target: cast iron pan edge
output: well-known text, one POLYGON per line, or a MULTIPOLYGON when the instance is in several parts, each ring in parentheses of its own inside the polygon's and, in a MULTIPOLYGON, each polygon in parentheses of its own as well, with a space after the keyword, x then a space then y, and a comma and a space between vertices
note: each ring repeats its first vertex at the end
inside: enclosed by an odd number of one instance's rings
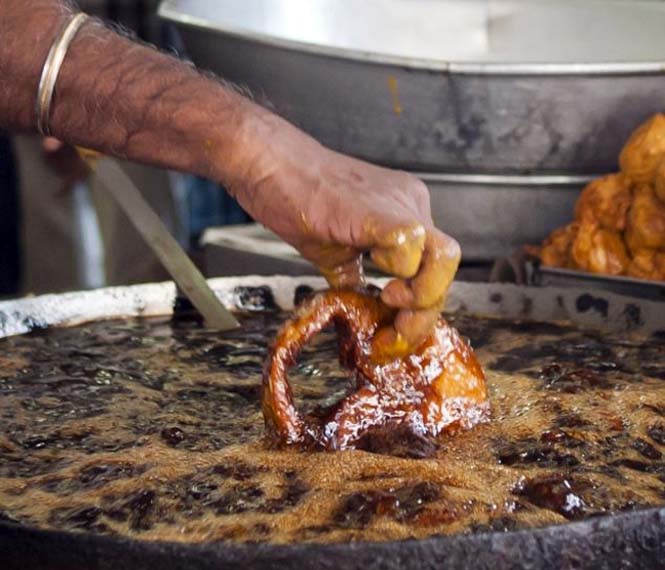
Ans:
POLYGON ((590 569, 665 568, 665 508, 657 508, 532 530, 437 537, 430 539, 380 543, 357 543, 322 545, 312 544, 277 546, 220 543, 197 545, 164 542, 151 542, 81 533, 39 530, 9 523, 0 523, 0 559, 3 570, 21 570, 37 568, 44 570, 156 570, 221 570, 232 569, 271 570, 315 568, 319 570, 467 569, 524 569, 581 568, 590 569))

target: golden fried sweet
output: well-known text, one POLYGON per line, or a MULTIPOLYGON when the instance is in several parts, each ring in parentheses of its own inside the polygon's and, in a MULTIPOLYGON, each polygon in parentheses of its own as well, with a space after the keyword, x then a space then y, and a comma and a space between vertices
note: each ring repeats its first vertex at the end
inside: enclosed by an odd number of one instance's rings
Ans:
POLYGON ((656 250, 643 249, 635 252, 631 262, 627 270, 627 274, 632 277, 643 279, 656 280, 665 280, 665 252, 661 252, 656 250))
POLYGON ((627 230, 625 236, 626 242, 631 252, 636 252, 643 249, 665 249, 665 204, 656 197, 653 187, 644 185, 636 188, 634 198, 628 216, 627 230))
POLYGON ((613 275, 624 274, 630 262, 626 248, 619 233, 601 228, 597 222, 581 222, 575 239, 572 246, 572 259, 575 267, 589 272, 613 275))
POLYGON ((576 204, 575 211, 575 219, 584 222, 597 222, 603 228, 615 231, 624 231, 626 224, 627 213, 631 202, 631 187, 623 174, 612 174, 592 181, 585 187, 576 204))
POLYGON ((525 249, 539 255, 543 265, 576 269, 609 275, 628 275, 644 279, 665 280, 665 272, 662 268, 665 256, 665 114, 656 114, 635 130, 622 150, 619 159, 622 173, 608 175, 593 181, 585 187, 575 207, 575 222, 553 232, 543 243, 541 248, 525 249))
POLYGON ((264 374, 262 408, 267 427, 275 442, 281 445, 303 444, 330 450, 350 448, 369 430, 386 426, 406 428, 420 435, 436 435, 452 429, 471 427, 486 418, 489 409, 484 374, 469 344, 441 318, 432 334, 409 356, 378 362, 376 356, 382 352, 374 333, 394 319, 395 311, 382 303, 377 293, 352 290, 319 292, 296 310, 295 316, 282 327, 271 349, 264 374), (303 418, 296 408, 287 373, 306 343, 325 326, 334 323, 338 331, 340 362, 355 374, 356 389, 324 413, 314 418, 303 418))
POLYGON ((634 131, 621 151, 619 159, 621 171, 633 181, 639 183, 649 183, 653 180, 657 167, 665 155, 665 115, 659 113, 653 116, 634 131))
POLYGON ((665 157, 660 161, 655 173, 653 183, 654 190, 657 198, 665 205, 665 157))
POLYGON ((573 243, 577 235, 579 228, 579 224, 574 222, 554 231, 544 242, 539 254, 542 263, 546 266, 567 268, 571 266, 571 252, 573 243))

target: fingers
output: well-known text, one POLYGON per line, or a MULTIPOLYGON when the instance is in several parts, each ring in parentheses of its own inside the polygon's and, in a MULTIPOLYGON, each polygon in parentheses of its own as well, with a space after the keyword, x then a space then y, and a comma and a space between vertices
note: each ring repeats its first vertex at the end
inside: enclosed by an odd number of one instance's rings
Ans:
POLYGON ((392 281, 382 291, 381 299, 388 305, 400 309, 392 326, 386 327, 378 332, 373 341, 373 356, 379 362, 404 357, 418 347, 432 331, 443 308, 446 293, 453 279, 458 267, 461 255, 459 246, 455 240, 435 228, 431 228, 426 233, 420 265, 413 274, 412 278, 399 278, 392 281))
POLYGON ((320 271, 327 281, 331 288, 345 288, 358 287, 364 284, 364 276, 362 262, 362 258, 359 254, 355 259, 330 267, 319 267, 320 271))
POLYGON ((390 282, 384 289, 382 293, 382 300, 388 305, 396 308, 417 310, 438 307, 442 307, 444 298, 458 268, 461 256, 461 251, 459 245, 454 239, 435 228, 431 228, 427 231, 421 263, 417 272, 412 279, 397 279, 390 282))
POLYGON ((405 339, 399 335, 393 326, 387 326, 377 331, 372 340, 371 358, 378 364, 382 364, 390 361, 396 358, 402 358, 408 354, 411 348, 405 339))
POLYGON ((430 334, 439 318, 442 307, 438 305, 429 309, 413 311, 411 310, 403 310, 398 313, 393 325, 398 335, 403 338, 410 347, 416 347, 430 334))
POLYGON ((424 310, 415 311, 409 310, 403 310, 399 312, 392 326, 385 327, 377 332, 372 343, 372 354, 375 361, 379 363, 406 356, 412 352, 429 336, 440 316, 440 307, 424 310))
POLYGON ((299 248, 304 257, 314 263, 332 288, 358 287, 364 284, 364 277, 361 252, 352 247, 312 241, 303 245, 299 248))
POLYGON ((51 153, 59 151, 64 145, 60 140, 53 137, 47 136, 42 139, 42 149, 47 153, 51 153))
POLYGON ((423 252, 425 248, 426 232, 422 225, 417 223, 410 226, 394 229, 378 237, 376 246, 370 250, 372 261, 384 272, 403 278, 413 277, 417 272, 421 264, 423 252))

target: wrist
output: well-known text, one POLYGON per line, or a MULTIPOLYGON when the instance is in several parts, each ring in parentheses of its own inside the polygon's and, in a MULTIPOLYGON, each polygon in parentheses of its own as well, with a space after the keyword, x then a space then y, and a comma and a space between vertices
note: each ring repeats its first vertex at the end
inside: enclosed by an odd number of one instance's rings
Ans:
POLYGON ((3 9, 3 20, 0 24, 0 34, 3 38, 4 49, 0 49, 0 67, 3 71, 3 79, 4 85, 0 85, 0 113, 7 127, 21 131, 34 129, 37 121, 35 107, 41 73, 51 46, 59 31, 71 15, 71 10, 59 2, 43 1, 27 3, 23 6, 16 2, 3 9), (29 49, 17 49, 21 44, 21 35, 25 29, 39 31, 32 35, 32 42, 29 49), (14 106, 17 100, 25 103, 14 106))
POLYGON ((244 189, 253 188, 274 169, 276 149, 283 127, 283 120, 248 99, 234 93, 235 98, 232 124, 219 124, 209 146, 213 152, 205 158, 210 161, 214 179, 225 185, 232 194, 242 193, 244 189))

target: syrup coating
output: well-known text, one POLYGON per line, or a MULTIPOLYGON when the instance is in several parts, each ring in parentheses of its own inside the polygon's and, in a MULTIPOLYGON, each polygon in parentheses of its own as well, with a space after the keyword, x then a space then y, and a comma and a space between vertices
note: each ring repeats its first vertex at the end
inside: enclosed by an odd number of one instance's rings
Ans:
POLYGON ((300 306, 293 317, 280 330, 271 348, 263 377, 262 409, 269 434, 278 445, 304 444, 329 450, 354 448, 359 440, 373 428, 406 428, 417 435, 436 436, 445 431, 470 428, 487 417, 489 410, 484 374, 469 344, 441 317, 437 323, 434 332, 411 354, 401 358, 386 357, 381 338, 374 334, 394 318, 394 311, 382 303, 377 294, 367 291, 345 290, 319 293, 300 306), (287 373, 308 341, 329 324, 335 324, 338 334, 340 362, 356 375, 356 390, 328 409, 314 417, 303 418, 296 408, 287 373))

